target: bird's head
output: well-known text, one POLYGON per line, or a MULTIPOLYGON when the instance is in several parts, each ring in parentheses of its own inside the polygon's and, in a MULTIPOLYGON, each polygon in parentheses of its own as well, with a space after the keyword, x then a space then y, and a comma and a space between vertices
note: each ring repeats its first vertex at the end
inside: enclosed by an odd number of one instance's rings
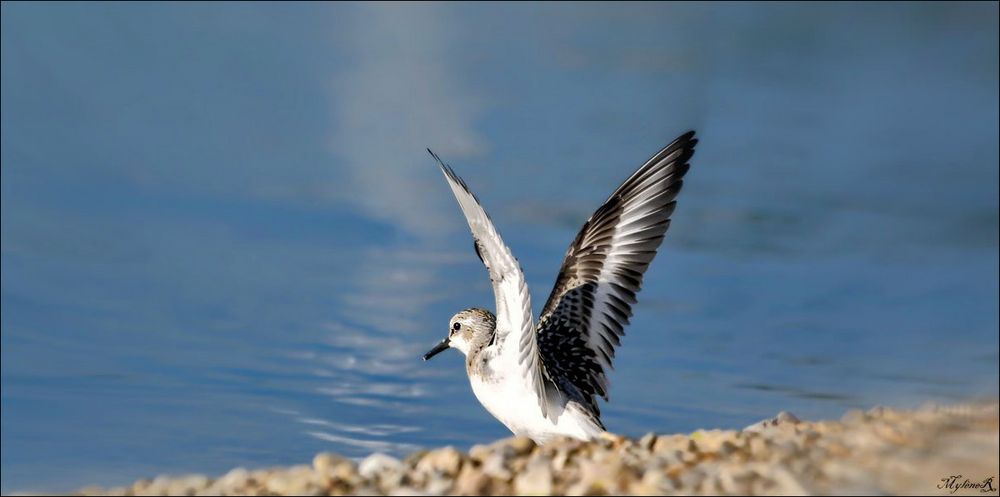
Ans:
POLYGON ((425 361, 449 348, 455 348, 467 355, 474 344, 481 343, 487 340, 495 332, 496 318, 492 312, 480 308, 470 308, 457 313, 450 319, 449 324, 448 336, 423 356, 425 361))

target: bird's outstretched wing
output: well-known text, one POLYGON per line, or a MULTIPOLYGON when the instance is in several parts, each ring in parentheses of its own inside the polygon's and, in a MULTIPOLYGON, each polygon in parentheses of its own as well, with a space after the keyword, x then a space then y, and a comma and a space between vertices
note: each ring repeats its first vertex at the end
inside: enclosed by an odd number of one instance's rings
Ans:
POLYGON ((488 215, 462 179, 434 153, 428 149, 441 168, 465 216, 473 236, 475 251, 488 270, 495 296, 497 316, 497 339, 502 353, 511 359, 510 363, 520 369, 519 374, 537 392, 543 415, 548 416, 546 399, 550 399, 555 393, 551 384, 546 379, 543 365, 539 357, 528 287, 519 264, 500 236, 488 215))
POLYGON ((552 382, 566 395, 583 403, 599 414, 595 394, 607 399, 606 369, 612 367, 612 360, 630 317, 646 271, 663 239, 676 204, 675 199, 680 189, 697 141, 691 131, 679 137, 656 154, 626 180, 586 222, 568 250, 553 290, 540 316, 537 339, 543 365, 552 382))

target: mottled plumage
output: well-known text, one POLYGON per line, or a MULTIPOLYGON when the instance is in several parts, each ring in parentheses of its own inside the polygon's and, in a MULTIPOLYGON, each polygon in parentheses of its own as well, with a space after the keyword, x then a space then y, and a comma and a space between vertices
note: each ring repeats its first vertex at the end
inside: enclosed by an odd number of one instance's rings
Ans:
POLYGON ((474 195, 454 171, 432 153, 440 165, 472 231, 475 251, 489 271, 496 299, 497 316, 483 309, 468 309, 453 316, 448 337, 425 356, 425 360, 448 347, 459 348, 467 357, 467 369, 474 392, 484 406, 516 434, 528 436, 541 443, 553 435, 566 435, 588 440, 604 431, 596 396, 608 399, 607 373, 628 322, 645 273, 664 237, 697 141, 689 131, 658 152, 633 174, 592 214, 568 249, 553 290, 535 326, 531 312, 530 297, 521 268, 474 195))

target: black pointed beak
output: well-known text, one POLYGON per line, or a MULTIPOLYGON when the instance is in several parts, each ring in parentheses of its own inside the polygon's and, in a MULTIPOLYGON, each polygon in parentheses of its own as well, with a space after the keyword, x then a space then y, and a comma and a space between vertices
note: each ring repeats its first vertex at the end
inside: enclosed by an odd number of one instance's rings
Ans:
POLYGON ((449 338, 445 338, 423 356, 423 360, 426 361, 443 351, 450 347, 450 342, 449 338))

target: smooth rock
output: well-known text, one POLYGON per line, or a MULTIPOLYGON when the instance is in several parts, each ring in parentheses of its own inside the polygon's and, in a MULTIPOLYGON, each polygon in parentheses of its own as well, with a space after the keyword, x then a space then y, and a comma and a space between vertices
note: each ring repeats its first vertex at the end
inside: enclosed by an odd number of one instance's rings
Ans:
POLYGON ((531 453, 535 449, 536 445, 534 441, 527 437, 515 437, 510 440, 509 445, 513 450, 515 455, 525 455, 531 453))
POLYGON ((480 495, 490 493, 491 481, 491 477, 483 471, 474 468, 470 465, 465 465, 455 480, 453 489, 455 494, 460 495, 480 495))
POLYGON ((250 473, 247 469, 240 467, 231 470, 216 480, 212 485, 224 491, 235 493, 246 486, 250 479, 250 473))
POLYGON ((313 459, 313 467, 317 473, 324 475, 332 475, 339 465, 346 463, 349 465, 354 465, 350 460, 336 454, 324 452, 316 455, 313 459))
POLYGON ((652 450, 657 439, 657 434, 650 432, 647 433, 641 438, 637 441, 638 446, 647 451, 652 450))
POLYGON ((194 495, 199 491, 209 485, 210 481, 205 475, 185 475, 171 480, 165 489, 169 495, 178 495, 189 496, 194 495))
POLYGON ((746 427, 743 431, 750 431, 757 432, 775 427, 795 425, 801 422, 798 417, 791 413, 786 411, 781 411, 773 418, 767 419, 753 424, 746 427))
POLYGON ((375 453, 364 459, 358 466, 358 472, 360 476, 368 480, 373 480, 382 473, 396 472, 397 473, 402 471, 403 465, 398 459, 382 453, 375 453))
POLYGON ((511 473, 506 466, 506 457, 501 453, 494 453, 486 458, 483 462, 482 467, 482 471, 489 476, 503 480, 507 480, 511 477, 511 473))
POLYGON ((551 495, 553 491, 553 476, 551 468, 551 460, 546 457, 538 457, 529 462, 523 472, 514 478, 514 488, 515 492, 521 495, 551 495))
POLYGON ((434 450, 424 455, 416 465, 417 472, 435 472, 450 476, 457 475, 461 467, 464 458, 463 454, 453 447, 445 447, 445 448, 434 450))

